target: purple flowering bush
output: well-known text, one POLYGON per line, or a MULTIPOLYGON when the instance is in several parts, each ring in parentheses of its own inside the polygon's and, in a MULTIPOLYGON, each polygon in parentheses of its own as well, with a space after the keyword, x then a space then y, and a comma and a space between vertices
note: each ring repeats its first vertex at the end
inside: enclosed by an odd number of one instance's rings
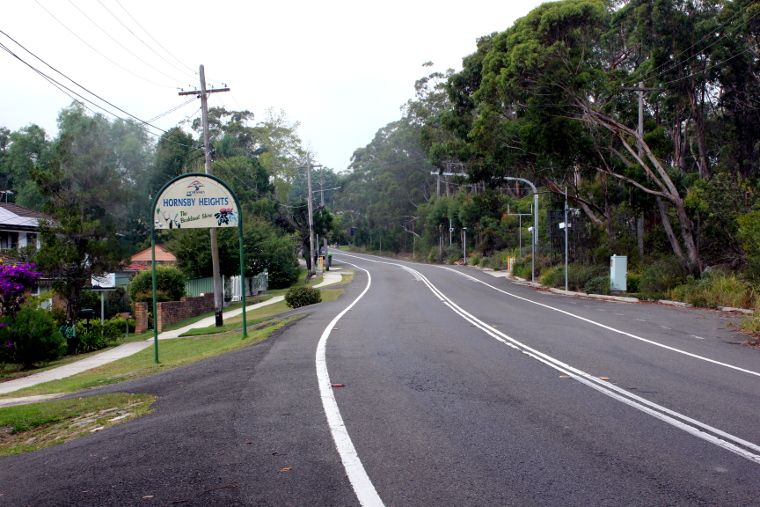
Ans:
POLYGON ((24 368, 28 368, 39 362, 49 361, 63 355, 66 350, 66 342, 58 330, 50 313, 44 310, 24 305, 28 291, 32 288, 41 274, 34 271, 35 264, 24 264, 12 266, 0 265, 0 363, 18 363, 24 368))
POLYGON ((35 265, 30 263, 10 266, 4 265, 0 265, 0 313, 5 316, 10 315, 18 311, 25 300, 25 294, 36 285, 36 281, 41 275, 41 273, 34 271, 35 265))

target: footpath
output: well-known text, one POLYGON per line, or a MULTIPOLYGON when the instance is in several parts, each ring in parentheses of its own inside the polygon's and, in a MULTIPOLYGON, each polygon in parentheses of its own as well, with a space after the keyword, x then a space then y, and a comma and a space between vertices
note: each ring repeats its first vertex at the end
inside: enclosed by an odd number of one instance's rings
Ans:
MULTIPOLYGON (((0 395, 9 393, 43 383, 68 377, 132 355, 153 345, 154 338, 152 337, 144 341, 127 343, 79 361, 24 377, 0 383, 0 395)), ((202 328, 214 325, 215 317, 211 316, 184 327, 158 334, 158 340, 174 339, 191 329, 202 328)), ((0 399, 0 407, 23 404, 33 403, 61 396, 64 394, 49 394, 29 397, 0 399)), ((340 270, 324 271, 322 281, 312 287, 319 288, 341 282, 344 272, 340 270)), ((275 296, 263 302, 246 306, 246 312, 285 300, 283 296, 275 296)), ((242 308, 224 312, 225 318, 233 317, 242 313, 242 308)))

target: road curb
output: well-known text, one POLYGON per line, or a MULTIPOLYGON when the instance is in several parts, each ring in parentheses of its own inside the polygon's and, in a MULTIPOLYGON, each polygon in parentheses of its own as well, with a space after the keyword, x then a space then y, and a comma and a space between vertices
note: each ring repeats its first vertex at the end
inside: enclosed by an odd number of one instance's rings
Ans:
MULTIPOLYGON (((144 341, 138 342, 129 342, 82 360, 24 377, 0 383, 0 394, 6 394, 39 384, 68 377, 97 367, 134 354, 153 345, 154 338, 151 337, 144 341)), ((158 335, 158 340, 175 339, 189 329, 207 327, 214 323, 216 317, 212 316, 198 321, 182 328, 164 332, 158 335)), ((350 275, 351 271, 340 269, 325 271, 323 275, 323 281, 315 285, 315 289, 340 283, 343 278, 343 274, 350 275)), ((45 400, 35 396, 23 398, 0 399, 0 407, 28 403, 32 403, 45 400)), ((246 306, 246 311, 283 301, 285 296, 276 296, 264 302, 246 306)), ((224 317, 232 317, 242 313, 242 308, 224 312, 224 317)))

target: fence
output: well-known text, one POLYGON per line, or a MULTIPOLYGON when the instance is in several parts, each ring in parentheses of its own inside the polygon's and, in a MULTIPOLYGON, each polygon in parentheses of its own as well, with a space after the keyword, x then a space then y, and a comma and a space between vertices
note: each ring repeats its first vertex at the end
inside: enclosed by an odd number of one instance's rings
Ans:
MULTIPOLYGON (((255 297, 260 293, 268 290, 268 273, 266 270, 253 277, 245 277, 245 293, 246 297, 255 297)), ((234 276, 229 279, 229 285, 231 301, 239 301, 242 299, 241 284, 241 276, 234 276)))
MULTIPOLYGON (((197 278, 189 280, 186 284, 186 292, 192 296, 197 297, 204 293, 214 293, 213 277, 205 277, 203 278, 197 278)), ((223 287, 224 285, 224 277, 222 280, 223 287)))
MULTIPOLYGON (((268 273, 266 270, 253 277, 246 277, 246 297, 254 297, 268 289, 268 273)), ((213 277, 205 277, 189 280, 186 284, 186 290, 192 297, 197 297, 205 293, 214 293, 213 281, 213 277)), ((240 275, 232 277, 222 277, 222 288, 225 295, 225 300, 238 301, 242 300, 241 291, 240 275)))

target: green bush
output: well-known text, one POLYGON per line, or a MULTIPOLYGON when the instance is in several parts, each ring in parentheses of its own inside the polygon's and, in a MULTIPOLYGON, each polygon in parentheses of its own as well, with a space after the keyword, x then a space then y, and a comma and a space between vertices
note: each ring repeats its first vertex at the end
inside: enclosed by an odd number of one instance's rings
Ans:
POLYGON ((598 276, 593 278, 592 278, 586 283, 584 287, 584 291, 588 294, 599 294, 606 295, 610 293, 610 280, 609 276, 598 276))
MULTIPOLYGON (((179 269, 168 266, 156 266, 156 285, 157 289, 156 298, 158 302, 174 301, 178 301, 186 295, 186 287, 187 277, 179 269)), ((152 272, 149 270, 138 273, 131 281, 129 287, 129 293, 132 303, 143 302, 152 302, 152 272)))
POLYGON ((51 314, 46 310, 25 306, 20 309, 15 315, 3 316, 0 320, 0 343, 3 357, 0 362, 18 363, 24 368, 29 368, 38 363, 50 361, 62 356, 66 351, 66 342, 59 331, 51 314))
POLYGON ((636 293, 640 292, 640 282, 641 276, 636 273, 627 273, 627 281, 626 285, 627 287, 626 291, 629 293, 636 293))
POLYGON ((480 253, 473 253, 467 260, 469 265, 474 266, 479 266, 481 261, 483 257, 480 253))
POLYGON ((671 289, 684 283, 686 279, 684 270, 680 264, 674 259, 670 259, 666 261, 658 261, 650 265, 641 273, 639 289, 641 293, 654 297, 663 296, 671 289))
MULTIPOLYGON (((605 268, 600 266, 576 264, 571 264, 568 267, 567 279, 568 277, 568 290, 575 291, 585 290, 587 283, 591 280, 595 278, 604 276, 605 268)), ((564 265, 557 265, 550 268, 542 270, 540 280, 543 285, 553 287, 564 288, 565 284, 565 270, 564 265)))
MULTIPOLYGON (((541 284, 547 287, 557 287, 564 286, 564 267, 558 266, 554 266, 554 267, 543 270, 539 279, 541 284)), ((528 273, 528 277, 531 275, 528 273)))
POLYGON ((733 274, 728 274, 714 271, 705 273, 701 279, 695 279, 692 275, 688 276, 685 283, 671 289, 667 294, 670 299, 686 302, 695 306, 714 308, 720 306, 747 308, 753 305, 753 291, 747 283, 739 279, 733 274))
MULTIPOLYGON (((532 272, 531 261, 530 257, 516 258, 513 268, 512 275, 529 280, 531 279, 532 272)), ((536 275, 540 277, 541 272, 538 265, 536 268, 536 275)))
MULTIPOLYGON (((127 321, 120 316, 117 316, 105 321, 102 325, 99 319, 88 321, 81 320, 77 322, 77 326, 76 335, 67 338, 67 345, 69 354, 76 354, 89 352, 99 350, 113 345, 122 337, 126 334, 126 329, 127 321)), ((130 319, 130 329, 134 331, 134 319, 130 319)))
POLYGON ((318 303, 322 301, 321 292, 317 289, 310 287, 293 287, 286 293, 285 298, 286 303, 289 307, 294 309, 300 307, 318 303))

